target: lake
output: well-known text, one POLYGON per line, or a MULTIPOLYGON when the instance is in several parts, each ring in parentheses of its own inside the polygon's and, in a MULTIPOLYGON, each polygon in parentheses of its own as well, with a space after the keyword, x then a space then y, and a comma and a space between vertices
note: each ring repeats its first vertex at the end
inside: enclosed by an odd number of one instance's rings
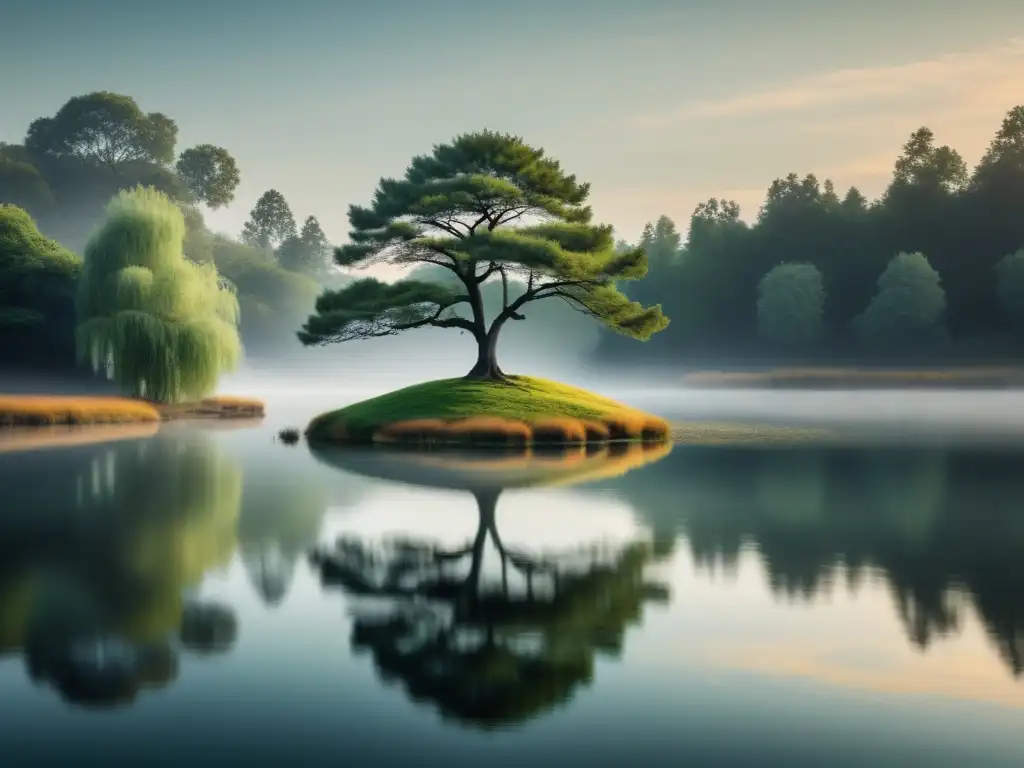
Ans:
POLYGON ((659 766, 1024 766, 1024 430, 1016 429, 1024 401, 1018 393, 781 393, 619 393, 666 416, 833 424, 851 430, 850 443, 782 448, 677 447, 666 455, 626 454, 525 465, 467 457, 372 456, 343 451, 318 455, 274 441, 278 427, 303 424, 332 394, 268 394, 268 418, 262 425, 179 424, 102 443, 0 450, 0 766, 253 764, 659 766))

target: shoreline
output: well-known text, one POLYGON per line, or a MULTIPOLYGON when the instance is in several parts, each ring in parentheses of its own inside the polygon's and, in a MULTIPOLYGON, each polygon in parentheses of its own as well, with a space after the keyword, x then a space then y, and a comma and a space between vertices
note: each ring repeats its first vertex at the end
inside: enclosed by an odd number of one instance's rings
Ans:
POLYGON ((792 390, 887 389, 1024 389, 1024 368, 1003 367, 928 369, 872 369, 824 367, 812 367, 725 371, 703 370, 684 374, 677 379, 683 388, 718 389, 788 389, 792 390))
POLYGON ((156 423, 196 419, 260 419, 266 414, 264 404, 257 399, 234 397, 210 397, 197 402, 168 405, 151 403, 140 399, 100 395, 77 396, 73 395, 12 395, 0 394, 0 430, 156 423))

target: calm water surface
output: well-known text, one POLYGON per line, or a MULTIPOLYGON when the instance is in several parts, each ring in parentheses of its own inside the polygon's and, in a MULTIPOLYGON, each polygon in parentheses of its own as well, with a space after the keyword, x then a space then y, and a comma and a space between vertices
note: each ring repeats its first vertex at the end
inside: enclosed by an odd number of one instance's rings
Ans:
POLYGON ((0 451, 0 765, 185 765, 189 764, 516 765, 1021 766, 1024 757, 1024 446, 944 439, 933 419, 931 437, 874 447, 784 449, 681 448, 643 465, 629 456, 523 472, 343 455, 313 456, 304 445, 288 448, 272 440, 277 426, 304 421, 315 402, 276 403, 265 425, 241 428, 173 426, 157 434, 98 444, 0 451))

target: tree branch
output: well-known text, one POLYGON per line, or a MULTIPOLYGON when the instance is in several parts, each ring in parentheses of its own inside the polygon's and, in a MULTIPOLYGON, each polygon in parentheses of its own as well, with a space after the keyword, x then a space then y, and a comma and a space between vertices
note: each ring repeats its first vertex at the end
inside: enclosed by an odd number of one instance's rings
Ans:
POLYGON ((444 223, 435 218, 429 219, 418 219, 418 223, 433 226, 446 232, 451 235, 460 239, 464 239, 465 235, 460 231, 450 224, 444 223))
POLYGON ((595 281, 576 280, 574 281, 561 281, 543 284, 535 288, 530 288, 502 310, 491 325, 487 333, 494 333, 508 320, 522 320, 526 318, 517 311, 528 302, 557 295, 557 289, 564 287, 590 285, 595 281), (545 295, 544 291, 553 291, 545 295))
POLYGON ((476 277, 477 282, 481 283, 490 277, 495 272, 501 270, 501 265, 495 262, 490 262, 488 267, 483 274, 476 277))

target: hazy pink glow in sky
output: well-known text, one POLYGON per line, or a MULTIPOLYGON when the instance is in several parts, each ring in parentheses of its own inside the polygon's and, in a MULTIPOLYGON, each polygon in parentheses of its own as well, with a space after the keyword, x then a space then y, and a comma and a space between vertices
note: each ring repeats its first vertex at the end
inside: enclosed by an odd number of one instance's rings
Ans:
POLYGON ((539 4, 534 0, 505 4, 438 0, 427 18, 401 0, 359 6, 296 0, 285 8, 263 2, 201 4, 183 0, 157 14, 119 0, 97 0, 80 19, 63 3, 59 14, 41 0, 4 12, 18 34, 0 44, 0 69, 14 72, 29 55, 34 65, 0 115, 0 140, 19 142, 32 118, 52 114, 69 96, 103 88, 133 95, 145 110, 162 111, 178 120, 181 149, 204 141, 225 146, 237 157, 243 178, 234 204, 207 217, 213 228, 237 235, 258 195, 272 186, 285 194, 298 219, 315 214, 335 242, 346 239, 348 204, 369 202, 380 176, 402 174, 410 158, 460 133, 485 127, 516 133, 560 159, 567 170, 592 183, 594 212, 626 238, 636 239, 645 222, 667 213, 684 229, 695 205, 711 196, 737 199, 747 220, 755 216, 771 181, 790 172, 832 178, 840 191, 854 184, 871 198, 884 190, 901 145, 913 130, 926 124, 972 164, 978 160, 1008 109, 1024 101, 1024 2, 977 0, 969 8, 935 7, 925 10, 868 0, 853 5, 784 0, 769 4, 747 0, 636 0, 627 6, 603 0, 539 4), (87 19, 103 18, 93 34, 80 34, 87 19))

